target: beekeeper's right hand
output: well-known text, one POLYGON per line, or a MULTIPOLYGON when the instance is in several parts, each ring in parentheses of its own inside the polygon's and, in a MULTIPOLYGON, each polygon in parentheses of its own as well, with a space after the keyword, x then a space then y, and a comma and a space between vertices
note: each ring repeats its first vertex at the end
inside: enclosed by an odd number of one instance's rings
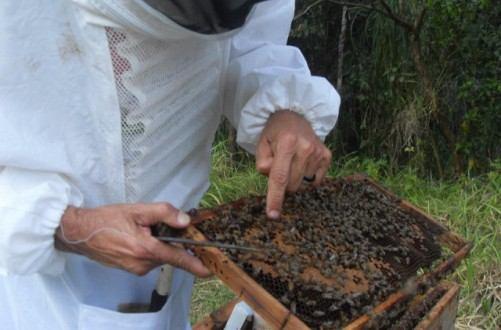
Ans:
POLYGON ((120 268, 138 275, 144 275, 157 266, 164 264, 169 264, 186 270, 200 277, 210 276, 210 271, 195 257, 189 254, 186 250, 163 243, 153 237, 150 230, 151 226, 162 222, 174 228, 184 228, 189 225, 190 219, 188 215, 167 203, 153 203, 151 204, 118 204, 89 209, 72 207, 66 209, 56 232, 56 248, 66 251, 84 255, 94 260, 111 267, 120 268))

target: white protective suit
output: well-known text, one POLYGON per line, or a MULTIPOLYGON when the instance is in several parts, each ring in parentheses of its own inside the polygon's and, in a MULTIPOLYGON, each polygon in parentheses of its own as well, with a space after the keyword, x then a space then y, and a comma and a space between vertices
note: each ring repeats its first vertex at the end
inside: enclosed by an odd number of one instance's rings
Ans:
POLYGON ((238 129, 238 142, 252 153, 269 114, 280 109, 290 109, 304 115, 322 139, 335 125, 340 100, 334 89, 325 79, 311 76, 304 59, 297 49, 285 45, 294 11, 294 0, 270 0, 256 5, 242 28, 220 35, 201 35, 177 25, 139 0, 1 0, 0 8, 0 329, 82 329, 189 329, 188 315, 193 277, 183 271, 175 270, 171 296, 161 311, 153 313, 126 314, 117 312, 118 304, 134 302, 148 303, 157 272, 141 277, 106 267, 83 257, 54 250, 53 236, 63 212, 68 205, 92 207, 113 203, 144 201, 167 201, 184 210, 195 207, 208 187, 209 159, 211 146, 221 115, 226 115, 238 129))

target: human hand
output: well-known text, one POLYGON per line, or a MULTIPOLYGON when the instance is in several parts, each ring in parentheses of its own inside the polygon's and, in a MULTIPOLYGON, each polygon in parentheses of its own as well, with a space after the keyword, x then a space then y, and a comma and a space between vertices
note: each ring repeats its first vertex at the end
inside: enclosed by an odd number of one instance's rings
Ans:
POLYGON ((270 117, 261 135, 256 152, 256 167, 259 172, 269 177, 266 205, 266 211, 269 218, 275 219, 279 218, 286 191, 297 191, 305 177, 314 178, 313 185, 319 185, 323 180, 331 163, 332 155, 330 151, 316 135, 309 122, 300 115, 290 111, 278 111, 270 117))
POLYGON ((210 276, 210 271, 195 257, 191 255, 184 249, 163 243, 152 236, 150 227, 161 222, 175 228, 184 228, 189 225, 190 219, 188 215, 167 203, 154 203, 150 204, 120 204, 86 209, 69 206, 63 215, 54 239, 57 249, 84 255, 105 265, 125 270, 138 275, 144 275, 157 266, 164 264, 169 264, 186 270, 200 277, 210 276))

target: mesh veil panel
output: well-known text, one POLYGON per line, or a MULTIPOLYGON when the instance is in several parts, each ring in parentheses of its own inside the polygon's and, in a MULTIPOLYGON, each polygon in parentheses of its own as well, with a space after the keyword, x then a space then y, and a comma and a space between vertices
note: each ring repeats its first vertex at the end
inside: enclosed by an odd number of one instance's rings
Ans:
POLYGON ((113 28, 106 28, 107 36, 121 115, 121 125, 126 197, 128 202, 150 199, 174 177, 178 174, 180 167, 193 162, 198 164, 203 161, 201 154, 210 141, 219 120, 219 115, 217 107, 219 79, 222 57, 217 45, 194 40, 172 41, 158 40, 113 28))
POLYGON ((124 57, 120 56, 117 47, 127 39, 125 33, 109 28, 106 29, 113 66, 113 70, 115 78, 119 104, 121 115, 122 143, 126 182, 126 195, 128 200, 133 199, 136 194, 134 188, 127 179, 130 178, 130 164, 134 162, 135 158, 134 156, 135 142, 144 135, 144 125, 139 121, 128 123, 128 115, 133 112, 137 112, 139 107, 138 100, 124 85, 122 75, 126 72, 130 70, 130 62, 124 57))

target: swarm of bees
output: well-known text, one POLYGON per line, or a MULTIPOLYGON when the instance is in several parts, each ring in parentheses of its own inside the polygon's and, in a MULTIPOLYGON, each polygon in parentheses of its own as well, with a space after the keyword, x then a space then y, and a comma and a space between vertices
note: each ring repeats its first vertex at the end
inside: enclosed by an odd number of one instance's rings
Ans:
POLYGON ((407 279, 413 276, 419 268, 428 266, 440 256, 440 247, 420 219, 408 213, 398 206, 399 200, 391 198, 364 182, 339 179, 315 189, 310 189, 287 196, 283 206, 283 214, 281 220, 271 220, 266 217, 264 199, 257 197, 244 200, 235 205, 229 204, 215 209, 217 220, 201 222, 197 227, 207 238, 227 243, 262 247, 264 252, 246 253, 235 251, 224 251, 228 256, 272 295, 310 327, 316 329, 328 329, 341 327, 364 313, 369 313, 375 305, 400 288, 407 279))

